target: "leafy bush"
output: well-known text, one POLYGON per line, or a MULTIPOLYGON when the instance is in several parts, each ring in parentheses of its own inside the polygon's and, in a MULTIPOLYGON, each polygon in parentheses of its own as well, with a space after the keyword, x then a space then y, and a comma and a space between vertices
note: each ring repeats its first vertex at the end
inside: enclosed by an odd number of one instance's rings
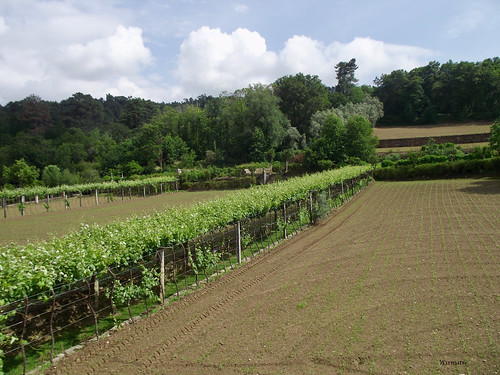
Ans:
POLYGON ((460 160, 453 162, 430 163, 417 165, 413 167, 409 166, 401 165, 378 168, 374 170, 374 178, 377 180, 403 180, 423 178, 437 178, 461 176, 480 175, 500 175, 500 158, 496 158, 486 159, 460 160))
POLYGON ((434 163, 444 162, 448 161, 448 158, 446 156, 442 155, 426 155, 419 157, 417 160, 417 164, 421 164, 434 163))
POLYGON ((396 165, 396 162, 391 160, 386 159, 384 160, 383 160, 381 164, 383 168, 387 167, 390 167, 396 165))

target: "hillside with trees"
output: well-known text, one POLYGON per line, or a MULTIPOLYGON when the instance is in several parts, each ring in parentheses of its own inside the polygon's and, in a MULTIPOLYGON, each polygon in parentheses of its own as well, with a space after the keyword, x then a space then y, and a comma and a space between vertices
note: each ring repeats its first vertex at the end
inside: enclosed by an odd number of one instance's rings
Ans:
POLYGON ((280 78, 270 85, 257 84, 215 97, 203 95, 180 102, 160 103, 138 98, 108 95, 99 99, 79 92, 60 102, 49 102, 35 95, 0 107, 0 186, 43 183, 47 185, 98 181, 107 176, 131 176, 161 172, 198 165, 228 166, 270 160, 288 160, 299 151, 305 155, 305 162, 311 169, 363 161, 373 161, 375 142, 371 131, 374 125, 427 123, 473 119, 492 120, 500 114, 500 59, 494 58, 477 63, 468 62, 439 64, 435 62, 408 72, 400 70, 378 77, 374 86, 356 86, 356 59, 337 64, 331 74, 336 74, 338 84, 334 87, 325 86, 318 77, 301 73, 280 78), (362 152, 359 145, 368 150, 362 152))

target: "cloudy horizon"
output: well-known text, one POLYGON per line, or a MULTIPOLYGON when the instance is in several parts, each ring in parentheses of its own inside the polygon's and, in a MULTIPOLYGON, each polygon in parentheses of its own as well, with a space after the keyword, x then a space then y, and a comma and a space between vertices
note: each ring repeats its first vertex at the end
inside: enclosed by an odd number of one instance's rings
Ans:
POLYGON ((20 0, 0 4, 0 105, 35 94, 46 100, 62 100, 77 92, 103 98, 107 94, 137 97, 163 102, 181 101, 185 98, 229 92, 257 83, 270 84, 280 77, 300 73, 316 75, 328 86, 336 85, 334 67, 338 62, 356 58, 358 67, 356 74, 360 84, 373 84, 373 78, 397 69, 409 70, 432 61, 478 61, 498 55, 500 28, 500 2, 493 0, 480 0, 472 3, 460 0, 422 1, 417 4, 411 1, 361 0, 355 3, 338 0, 329 1, 313 0, 307 2, 278 0, 272 3, 259 0, 250 1, 194 0, 173 1, 147 0, 137 4, 133 1, 106 1, 90 0, 83 3, 73 0, 20 0))

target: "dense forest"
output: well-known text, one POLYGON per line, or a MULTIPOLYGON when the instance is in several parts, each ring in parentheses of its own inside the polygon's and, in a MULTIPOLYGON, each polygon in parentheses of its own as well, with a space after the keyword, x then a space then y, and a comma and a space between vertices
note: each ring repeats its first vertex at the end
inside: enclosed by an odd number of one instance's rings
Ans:
POLYGON ((369 161, 373 156, 375 145, 370 128, 375 125, 435 123, 440 121, 493 120, 500 114, 500 59, 496 57, 476 63, 466 62, 440 64, 436 62, 409 71, 399 70, 379 76, 372 86, 356 86, 356 59, 337 64, 331 74, 336 74, 338 86, 326 87, 317 76, 299 74, 281 77, 269 86, 258 84, 216 97, 203 95, 180 102, 160 103, 138 98, 108 95, 100 100, 79 92, 60 102, 49 102, 35 95, 0 107, 0 186, 5 184, 20 185, 10 177, 16 161, 23 160, 33 175, 49 184, 60 183, 93 182, 111 174, 125 177, 171 170, 178 167, 189 168, 197 164, 205 165, 228 166, 254 161, 290 159, 299 150, 306 150, 305 156, 312 168, 324 159, 332 165, 341 165, 354 159, 369 161))

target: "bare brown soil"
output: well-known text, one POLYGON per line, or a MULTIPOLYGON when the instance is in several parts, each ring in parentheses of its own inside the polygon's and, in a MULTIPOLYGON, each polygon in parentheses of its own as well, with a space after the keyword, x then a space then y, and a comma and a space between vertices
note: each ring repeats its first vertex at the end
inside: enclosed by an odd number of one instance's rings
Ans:
POLYGON ((472 134, 489 133, 491 128, 492 122, 472 122, 474 123, 456 124, 449 124, 429 125, 390 127, 376 127, 374 130, 374 134, 381 140, 387 139, 406 138, 427 137, 448 136, 472 134))
POLYGON ((48 370, 48 374, 373 374, 493 374, 500 371, 499 349, 500 333, 500 180, 442 180, 423 182, 375 183, 343 208, 318 225, 170 305, 155 315, 140 320, 70 355, 48 370))
POLYGON ((403 138, 385 139, 379 140, 378 148, 403 147, 410 147, 426 145, 431 138, 438 144, 445 143, 452 143, 460 145, 464 144, 473 143, 486 142, 490 137, 490 133, 482 133, 478 134, 455 135, 445 136, 425 137, 403 138))

